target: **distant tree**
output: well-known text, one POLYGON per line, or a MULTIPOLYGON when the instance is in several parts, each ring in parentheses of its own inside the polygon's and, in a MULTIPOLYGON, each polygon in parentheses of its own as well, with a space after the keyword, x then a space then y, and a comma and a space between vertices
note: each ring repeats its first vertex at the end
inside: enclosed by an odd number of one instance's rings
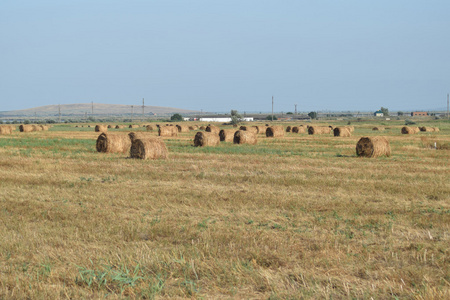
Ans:
MULTIPOLYGON (((272 120, 272 115, 269 115, 265 118, 268 120, 272 120)), ((274 114, 273 119, 273 120, 277 120, 277 118, 274 114)))
POLYGON ((388 108, 381 107, 380 110, 383 114, 385 116, 389 116, 389 112, 388 108))
POLYGON ((403 116, 405 114, 401 111, 400 111, 396 114, 399 116, 403 116))
POLYGON ((231 110, 231 123, 232 125, 236 125, 239 124, 239 123, 242 119, 241 115, 239 114, 237 110, 231 110))
POLYGON ((312 119, 317 119, 317 112, 312 112, 308 113, 308 116, 312 119))
POLYGON ((294 112, 288 112, 285 114, 290 115, 294 114, 292 113, 294 112))
POLYGON ((180 114, 176 113, 175 114, 171 116, 170 120, 173 121, 183 121, 183 118, 180 114))
POLYGON ((24 120, 24 122, 22 123, 26 124, 30 124, 30 120, 24 120))
POLYGON ((90 116, 89 118, 88 116, 88 121, 91 122, 95 122, 96 121, 94 117, 90 116))

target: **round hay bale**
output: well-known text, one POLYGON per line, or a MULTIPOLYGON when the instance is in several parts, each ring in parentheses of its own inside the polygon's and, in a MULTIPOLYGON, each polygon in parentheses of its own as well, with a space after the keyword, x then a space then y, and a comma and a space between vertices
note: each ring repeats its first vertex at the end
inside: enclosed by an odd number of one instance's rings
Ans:
POLYGON ((205 130, 206 132, 210 132, 214 133, 218 135, 220 131, 220 128, 214 125, 211 125, 211 124, 207 126, 205 130))
POLYGON ((421 130, 417 127, 409 127, 405 126, 401 128, 401 133, 404 134, 414 134, 420 131, 421 130))
POLYGON ((219 145, 220 142, 219 135, 215 133, 211 132, 206 132, 200 131, 198 132, 197 132, 194 138, 194 146, 198 147, 209 146, 215 146, 219 145))
POLYGON ((386 129, 383 127, 379 126, 377 127, 373 127, 372 130, 375 131, 383 131, 386 129))
POLYGON ((279 137, 284 137, 285 133, 284 128, 282 125, 273 125, 275 126, 268 127, 266 130, 266 137, 274 137, 272 138, 279 137))
POLYGON ((199 130, 206 130, 206 126, 201 126, 200 125, 199 130))
POLYGON ((123 135, 113 134, 102 132, 98 137, 96 143, 96 148, 98 152, 109 153, 127 153, 130 149, 131 145, 131 141, 128 135, 123 135))
POLYGON ((131 132, 127 134, 131 141, 132 142, 137 139, 145 139, 153 137, 148 133, 144 132, 131 132))
POLYGON ((391 149, 388 140, 384 137, 378 136, 373 137, 362 137, 358 142, 356 146, 356 152, 357 156, 364 157, 368 157, 375 158, 384 155, 388 157, 391 155, 391 149))
POLYGON ((49 126, 43 125, 39 125, 43 131, 48 131, 49 130, 49 126))
POLYGON ((19 127, 20 132, 32 132, 33 130, 33 129, 32 125, 27 125, 21 124, 19 127))
POLYGON ((433 127, 433 131, 435 132, 439 132, 441 130, 437 127, 433 127))
POLYGON ((113 126, 109 124, 107 127, 108 129, 113 128, 113 126))
POLYGON ((234 135, 236 131, 235 129, 221 129, 219 133, 219 137, 220 141, 229 142, 233 142, 234 136, 234 135))
POLYGON ((248 144, 253 145, 257 144, 257 140, 256 133, 248 131, 240 130, 235 132, 233 142, 235 144, 248 144))
POLYGON ((125 128, 125 125, 116 125, 115 128, 117 129, 121 129, 125 128))
POLYGON ((258 128, 255 126, 240 126, 240 129, 238 130, 253 132, 251 133, 257 134, 258 132, 258 128))
POLYGON ((309 126, 308 129, 308 134, 310 135, 323 134, 327 134, 331 133, 331 128, 327 126, 309 126))
POLYGON ((178 135, 178 131, 177 127, 173 126, 160 126, 158 131, 158 135, 162 137, 175 137, 178 135))
POLYGON ((146 138, 140 138, 136 139, 131 142, 130 155, 131 158, 144 159, 168 159, 168 151, 166 146, 163 140, 159 138, 155 137, 148 137, 146 138))
POLYGON ((33 131, 43 131, 42 127, 39 125, 31 125, 33 129, 33 131))
POLYGON ((185 125, 176 125, 177 128, 179 133, 183 133, 191 131, 189 129, 189 126, 185 125))
POLYGON ((291 126, 287 126, 286 128, 286 132, 291 132, 292 128, 291 126))
POLYGON ((0 126, 0 134, 4 135, 8 134, 12 134, 12 128, 9 126, 0 126))
POLYGON ((354 126, 345 126, 345 128, 346 128, 351 132, 349 133, 353 133, 355 129, 354 126))
POLYGON ((351 135, 351 134, 348 128, 344 127, 335 127, 333 131, 335 137, 350 137, 351 135))
POLYGON ((106 125, 96 125, 95 128, 95 132, 107 132, 107 128, 108 129, 106 125))
POLYGON ((291 133, 304 133, 306 132, 305 127, 301 126, 293 126, 291 131, 293 132, 291 133))
POLYGON ((198 126, 196 125, 190 125, 189 128, 189 130, 197 130, 198 128, 198 126))
POLYGON ((146 128, 147 131, 151 131, 156 130, 157 127, 153 125, 147 125, 146 128))
POLYGON ((139 125, 129 125, 129 128, 139 128, 139 125))
POLYGON ((435 132, 435 128, 433 127, 427 127, 423 126, 425 127, 419 127, 419 130, 423 132, 435 132))
POLYGON ((253 126, 256 127, 258 131, 256 132, 259 134, 266 134, 267 127, 265 126, 253 126))

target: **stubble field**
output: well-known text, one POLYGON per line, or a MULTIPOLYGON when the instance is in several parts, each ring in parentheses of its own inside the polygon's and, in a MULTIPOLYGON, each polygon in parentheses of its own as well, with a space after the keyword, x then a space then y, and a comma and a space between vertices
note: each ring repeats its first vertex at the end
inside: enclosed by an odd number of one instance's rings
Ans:
MULTIPOLYGON (((169 151, 168 160, 130 160, 127 155, 97 153, 95 145, 98 134, 91 128, 57 124, 48 131, 0 135, 0 299, 154 298, 285 299, 311 298, 404 299, 450 299, 450 261, 449 257, 450 193, 450 122, 432 121, 427 125, 440 127, 440 133, 400 134, 401 123, 393 122, 386 131, 372 131, 373 124, 355 123, 355 132, 349 137, 287 133, 284 138, 268 138, 260 134, 257 145, 236 145, 224 143, 217 147, 192 147, 195 131, 164 139, 169 151), (355 146, 361 136, 386 135, 392 149, 392 156, 373 159, 355 157, 355 146), (435 142, 441 149, 431 149, 435 142)), ((132 129, 109 130, 125 134, 132 129)))

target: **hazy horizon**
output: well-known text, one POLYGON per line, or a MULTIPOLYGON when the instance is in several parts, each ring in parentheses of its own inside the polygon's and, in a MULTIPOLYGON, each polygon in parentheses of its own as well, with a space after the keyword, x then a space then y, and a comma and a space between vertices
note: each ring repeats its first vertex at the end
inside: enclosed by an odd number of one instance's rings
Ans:
POLYGON ((2 50, 0 76, 0 111, 10 111, 48 105, 86 103, 91 102, 140 106, 144 97, 147 105, 213 112, 226 112, 231 109, 253 112, 271 110, 271 97, 275 98, 274 111, 293 111, 296 103, 298 111, 374 111, 384 106, 391 111, 444 109, 450 89, 449 66, 450 41, 448 37, 450 1, 390 1, 365 2, 357 1, 233 1, 220 2, 200 1, 100 1, 19 1, 6 0, 0 6, 0 46, 2 50))

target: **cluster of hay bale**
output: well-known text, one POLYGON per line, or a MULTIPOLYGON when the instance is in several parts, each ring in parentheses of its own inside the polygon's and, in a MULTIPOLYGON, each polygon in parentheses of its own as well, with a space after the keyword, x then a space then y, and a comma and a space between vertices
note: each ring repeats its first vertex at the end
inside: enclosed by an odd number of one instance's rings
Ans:
POLYGON ((388 140, 384 137, 378 136, 373 137, 362 137, 358 142, 356 146, 356 152, 357 156, 375 158, 384 155, 388 157, 391 155, 391 149, 388 140))
POLYGON ((107 132, 108 128, 106 125, 96 125, 95 128, 95 132, 107 132))
POLYGON ((258 133, 248 131, 240 130, 238 131, 236 131, 234 135, 233 142, 235 144, 247 144, 254 145, 257 143, 257 139, 256 134, 258 133))
POLYGON ((439 132, 439 128, 435 127, 427 127, 423 126, 425 127, 419 127, 419 130, 423 132, 439 132))
POLYGON ((351 132, 350 132, 349 128, 345 127, 335 127, 333 130, 334 136, 337 137, 349 137, 351 136, 351 132))
POLYGON ((273 125, 275 126, 271 126, 266 129, 266 137, 274 137, 272 138, 280 137, 284 137, 285 134, 284 129, 282 125, 273 125))
POLYGON ((414 134, 419 132, 421 130, 417 127, 411 127, 405 126, 401 128, 401 133, 404 134, 414 134))
POLYGON ((215 146, 219 145, 220 141, 219 135, 213 132, 207 132, 205 132, 201 131, 197 132, 194 138, 194 146, 198 147, 211 146, 215 146))
POLYGON ((235 129, 221 129, 219 133, 219 137, 220 141, 229 142, 233 142, 234 138, 234 135, 236 131, 235 129))
POLYGON ((178 136, 178 128, 175 126, 160 126, 158 131, 158 135, 162 137, 174 137, 178 136))
POLYGON ((26 132, 43 131, 47 131, 49 128, 49 126, 43 125, 25 125, 23 124, 19 126, 20 133, 21 132, 26 132))
POLYGON ((331 129, 332 130, 329 126, 309 126, 308 129, 308 134, 310 135, 323 134, 327 134, 331 133, 331 129))

